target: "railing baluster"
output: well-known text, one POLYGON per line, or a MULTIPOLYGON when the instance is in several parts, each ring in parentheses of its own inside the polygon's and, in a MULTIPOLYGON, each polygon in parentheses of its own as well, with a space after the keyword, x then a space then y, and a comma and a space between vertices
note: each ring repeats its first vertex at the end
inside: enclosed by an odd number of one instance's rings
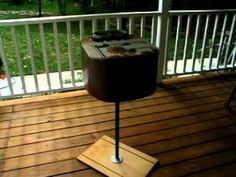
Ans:
POLYGON ((109 18, 105 18, 105 30, 109 30, 110 28, 109 22, 109 18))
POLYGON ((192 62, 193 60, 192 67, 192 72, 195 72, 196 55, 197 43, 200 30, 201 16, 202 15, 198 15, 197 17, 197 21, 195 33, 194 42, 192 54, 192 62))
POLYGON ((166 45, 164 57, 164 72, 167 76, 168 67, 168 63, 169 57, 168 53, 170 40, 171 32, 172 20, 172 16, 169 16, 168 20, 167 21, 167 26, 166 41, 166 45))
POLYGON ((215 43, 215 39, 218 25, 219 18, 219 14, 218 13, 215 17, 214 27, 212 36, 212 40, 210 49, 209 54, 209 68, 211 71, 212 67, 212 60, 214 47, 215 43))
POLYGON ((145 16, 143 16, 141 17, 140 26, 140 37, 143 38, 145 37, 145 18, 146 20, 145 16))
POLYGON ((232 21, 230 30, 230 34, 228 40, 227 46, 224 59, 224 67, 226 67, 228 60, 227 59, 229 51, 230 46, 232 42, 232 38, 234 31, 235 27, 234 29, 235 23, 236 15, 234 15, 232 21))
POLYGON ((177 59, 178 55, 178 47, 180 34, 181 30, 182 16, 179 15, 178 18, 177 26, 176 39, 175 43, 174 56, 174 74, 178 73, 177 72, 176 69, 177 71, 177 64, 178 60, 177 62, 178 58, 177 59))
POLYGON ((34 81, 37 93, 39 91, 39 87, 37 74, 36 69, 35 61, 33 51, 33 46, 32 42, 31 35, 29 27, 30 26, 26 24, 25 27, 26 36, 27 40, 28 47, 30 59, 32 67, 33 77, 34 75, 34 81))
POLYGON ((221 33, 220 41, 217 54, 217 68, 219 68, 219 65, 222 64, 220 60, 221 58, 220 59, 222 50, 224 43, 223 45, 225 33, 226 27, 228 16, 229 15, 225 14, 221 33))
POLYGON ((59 76, 60 83, 60 87, 63 88, 63 80, 62 76, 61 61, 60 46, 59 42, 58 31, 57 23, 55 22, 53 22, 53 30, 54 34, 55 48, 56 52, 57 68, 59 76))
POLYGON ((184 49, 183 58, 184 64, 183 68, 183 72, 186 72, 186 65, 187 61, 186 57, 187 53, 187 49, 189 37, 189 33, 191 24, 191 15, 188 15, 187 22, 187 26, 185 40, 184 49))
POLYGON ((71 26, 71 22, 70 21, 66 21, 67 33, 68 50, 69 62, 71 74, 72 79, 72 83, 75 88, 75 75, 74 70, 73 57, 72 40, 71 26))
POLYGON ((232 64, 233 67, 236 66, 236 44, 235 42, 234 48, 232 52, 232 59, 233 61, 232 60, 233 66, 232 64))
POLYGON ((10 94, 13 95, 14 95, 13 87, 12 85, 11 78, 9 70, 9 66, 8 65, 5 51, 4 46, 3 39, 2 41, 2 37, 0 34, 0 55, 2 59, 4 69, 7 79, 8 85, 10 90, 10 94))
POLYGON ((45 38, 44 27, 42 23, 40 23, 39 26, 40 34, 41 44, 43 56, 44 66, 47 78, 47 81, 49 90, 51 90, 50 71, 49 73, 48 57, 46 43, 45 38))
POLYGON ((84 20, 80 20, 79 22, 80 34, 80 40, 84 39, 84 20))
POLYGON ((97 21, 98 20, 94 19, 92 21, 92 31, 94 34, 97 30, 97 21))
POLYGON ((122 26, 121 23, 122 25, 122 19, 121 18, 117 18, 117 30, 121 30, 122 26))
POLYGON ((205 25, 204 35, 202 45, 201 51, 201 55, 200 60, 201 64, 200 69, 201 67, 201 71, 203 71, 204 61, 205 58, 204 58, 206 43, 207 36, 209 25, 210 15, 207 15, 205 25))
POLYGON ((15 26, 12 26, 11 29, 13 42, 16 55, 16 59, 19 72, 19 73, 21 80, 23 91, 25 94, 26 92, 26 87, 24 75, 22 63, 21 58, 19 46, 18 38, 17 38, 15 26))
POLYGON ((129 34, 133 34, 134 30, 134 22, 133 17, 129 17, 129 34))
POLYGON ((157 33, 156 35, 157 29, 157 16, 153 15, 152 17, 152 21, 151 36, 151 43, 155 45, 156 43, 156 37, 157 33))

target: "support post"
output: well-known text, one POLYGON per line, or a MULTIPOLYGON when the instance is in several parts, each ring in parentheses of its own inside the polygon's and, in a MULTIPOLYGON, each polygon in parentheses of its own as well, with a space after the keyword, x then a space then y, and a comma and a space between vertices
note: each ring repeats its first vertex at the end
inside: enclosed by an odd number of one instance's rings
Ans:
POLYGON ((170 4, 171 0, 159 0, 158 11, 159 12, 161 12, 161 14, 162 15, 158 16, 157 29, 156 42, 156 46, 159 50, 158 63, 157 82, 157 83, 161 83, 162 81, 162 79, 164 67, 165 62, 163 61, 165 60, 166 44, 167 43, 166 38, 167 24, 168 17, 170 4))

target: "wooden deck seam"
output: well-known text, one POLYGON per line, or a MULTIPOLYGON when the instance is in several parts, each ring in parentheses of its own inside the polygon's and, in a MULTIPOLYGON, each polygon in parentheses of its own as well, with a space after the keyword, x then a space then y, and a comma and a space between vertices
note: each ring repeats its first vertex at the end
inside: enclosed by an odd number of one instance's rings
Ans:
MULTIPOLYGON (((225 76, 193 78, 193 82, 184 80, 169 81, 165 82, 162 88, 159 87, 153 96, 143 98, 145 99, 127 102, 121 105, 121 142, 136 148, 142 152, 153 155, 159 159, 160 164, 159 168, 154 169, 152 175, 158 177, 164 177, 169 176, 173 177, 186 176, 200 177, 202 175, 214 175, 214 177, 222 177, 224 173, 219 171, 217 168, 229 170, 226 175, 230 176, 235 176, 234 166, 236 169, 236 121, 235 116, 231 118, 229 113, 224 104, 226 102, 231 89, 235 81, 236 71, 234 74, 225 76)), ((0 176, 8 177, 15 176, 27 176, 37 177, 56 176, 60 177, 79 176, 97 177, 102 175, 75 159, 78 155, 103 135, 114 137, 114 106, 97 100, 88 95, 83 95, 79 92, 66 94, 65 100, 63 94, 55 96, 51 101, 51 97, 33 98, 28 102, 24 99, 22 105, 18 99, 16 104, 9 107, 3 107, 0 117, 0 176), (81 97, 72 97, 77 94, 81 94, 81 97), (13 113, 7 113, 13 108, 13 113), (95 99, 92 103, 90 99, 95 99), (81 99, 79 103, 77 99, 81 99)), ((236 102, 232 102, 232 111, 236 113, 236 102)))
MULTIPOLYGON (((167 164, 162 166, 160 165, 158 166, 159 170, 163 168, 164 168, 175 165, 176 164, 183 163, 191 161, 202 158, 209 156, 215 155, 223 152, 231 151, 235 151, 235 147, 230 147, 232 148, 228 148, 220 150, 206 154, 203 154, 195 157, 189 158, 182 160, 167 164)), ((231 163, 234 162, 232 163, 236 162, 236 160, 233 160, 229 162, 231 163)), ((220 162, 220 165, 225 164, 223 161, 221 164, 220 162)), ((220 166, 218 165, 213 165, 213 167, 220 166)), ((194 171, 194 173, 195 173, 199 171, 194 171)), ((227 161, 226 163, 228 163, 227 161)), ((158 155, 157 156, 158 158, 158 155)))
POLYGON ((222 165, 221 163, 221 165, 217 165, 213 167, 201 170, 197 172, 189 173, 185 175, 184 175, 180 177, 185 177, 196 174, 208 171, 214 169, 223 167, 234 164, 236 165, 236 159, 235 161, 229 162, 222 165))
MULTIPOLYGON (((175 117, 163 119, 160 120, 166 120, 178 118, 184 116, 188 116, 192 115, 205 113, 208 112, 212 112, 218 110, 223 110, 226 108, 222 107, 218 107, 213 109, 207 110, 206 110, 198 112, 193 112, 183 115, 178 115, 175 117)), ((150 112, 152 113, 147 113, 141 114, 134 116, 123 116, 120 118, 121 120, 128 119, 133 119, 137 117, 141 117, 150 115, 154 115, 156 114, 158 115, 164 112, 150 112)), ((12 127, 14 126, 3 128, 0 129, 1 130, 3 130, 11 128, 28 127, 28 126, 44 124, 46 123, 34 123, 36 124, 31 124, 27 125, 12 127)), ((113 121, 115 120, 112 118, 107 120, 97 122, 95 123, 99 123, 113 121)), ((75 127, 83 126, 88 125, 94 124, 93 122, 91 123, 87 123, 79 125, 74 126, 75 127)), ((102 113, 100 114, 93 115, 93 116, 106 115, 107 113, 102 113)), ((87 117, 91 117, 90 114, 89 116, 79 117, 82 119, 86 119, 87 117)), ((78 117, 72 117, 67 119, 70 119, 68 120, 74 119, 78 119, 78 117)), ((49 131, 47 130, 45 131, 37 131, 37 133, 49 131)), ((184 108, 180 108, 172 111, 181 110, 184 108)), ((62 120, 55 120, 57 121, 53 121, 53 122, 64 121, 62 120)), ((54 129, 54 130, 65 129, 63 128, 56 128, 58 129, 54 129)), ((197 106, 199 107, 203 106, 201 105, 197 106)), ((108 113, 109 114, 113 113, 115 112, 110 112, 112 113, 108 113)), ((213 104, 217 104, 215 103, 210 103, 213 104)), ((73 126, 70 126, 71 129, 73 126)), ((219 103, 221 102, 216 102, 219 103)), ((31 134, 33 133, 28 133, 31 134)))
MULTIPOLYGON (((187 117, 191 115, 199 114, 199 113, 193 113, 188 115, 182 116, 173 117, 159 120, 154 120, 147 122, 143 122, 136 124, 131 125, 126 127, 130 127, 136 126, 141 124, 143 125, 152 123, 157 122, 161 122, 166 121, 173 120, 177 119, 181 117, 187 117)), ((94 125, 104 123, 110 122, 114 122, 114 119, 109 119, 111 120, 107 120, 94 123, 95 122, 81 125, 71 126, 69 128, 83 127, 86 126, 94 124, 94 125)), ((51 128, 50 130, 40 131, 29 133, 22 134, 13 136, 9 136, 9 133, 7 137, 9 138, 22 136, 35 134, 48 132, 52 131, 51 128)), ((133 119, 137 118, 133 116, 123 117, 121 119, 121 124, 122 124, 122 121, 124 121, 128 119, 133 119)), ((68 127, 65 127, 61 128, 53 129, 53 131, 68 129, 68 127)), ((139 117, 149 115, 155 115, 155 113, 151 113, 152 114, 140 115, 136 117, 139 117)), ((209 111, 205 111, 200 113, 201 114, 209 114, 209 111)), ((6 138, 4 137, 0 137, 0 140, 6 138)), ((223 116, 227 116, 226 112, 225 115, 220 115, 223 116)), ((156 114, 158 115, 159 113, 158 111, 156 114)), ((121 126, 121 128, 124 128, 127 126, 123 127, 121 126)), ((214 111, 210 111, 211 112, 215 111, 213 110, 214 111)), ((222 110, 224 109, 223 107, 222 110)), ((207 119, 206 121, 208 121, 207 119)))
MULTIPOLYGON (((182 88, 176 88, 174 89, 166 89, 158 91, 156 92, 166 92, 180 89, 182 88)), ((92 97, 91 96, 91 100, 87 101, 83 101, 81 102, 79 101, 72 104, 83 103, 93 101, 98 101, 92 97)), ((225 88, 225 86, 220 86, 224 83, 217 83, 221 85, 217 88, 213 87, 215 88, 210 88, 210 89, 208 88, 207 90, 216 89, 225 88)), ((152 98, 167 97, 171 95, 168 95, 164 96, 166 95, 162 96, 156 96, 152 98)), ((47 100, 47 102, 55 102, 56 100, 52 99, 54 100, 47 100)), ((32 104, 30 103, 22 103, 24 104, 20 104, 23 105, 32 104)), ((46 107, 40 107, 42 108, 37 108, 39 109, 48 108, 46 107)), ((69 105, 72 103, 67 103, 69 104, 63 104, 65 105, 69 105)), ((57 107, 59 105, 56 105, 52 107, 57 107)), ((197 89, 196 91, 192 91, 195 92, 199 92, 197 89)), ((227 86, 230 87, 234 84, 229 85, 231 86, 227 86)), ((190 92, 185 93, 188 94, 192 92, 190 92)), ((176 93, 177 96, 180 93, 176 93)), ((143 100, 147 99, 148 98, 144 98, 143 100)), ((17 103, 16 105, 12 104, 15 106, 17 106, 17 103)), ((57 100, 61 100, 62 99, 57 99, 57 100)), ((0 113, 0 114, 4 114, 5 113, 0 113)), ((25 110, 25 111, 29 111, 27 110, 29 109, 25 110)), ((190 87, 185 87, 188 88, 190 87)), ((88 96, 90 95, 85 95, 88 96)), ((80 97, 82 96, 77 96, 80 97)), ((65 99, 64 97, 63 99, 65 99)), ((53 106, 49 106, 51 107, 53 106)), ((24 111, 23 109, 22 111, 24 111)), ((15 110, 14 112, 16 112, 15 110)), ((198 86, 199 88, 199 85, 198 86)))
MULTIPOLYGON (((158 167, 161 168, 172 165, 178 163, 194 159, 199 158, 203 156, 214 154, 222 151, 233 149, 235 150, 236 145, 233 146, 235 147, 230 147, 226 149, 217 151, 215 152, 210 153, 201 155, 199 156, 190 158, 175 162, 169 164, 161 165, 158 167)), ((38 166, 52 163, 56 162, 60 162, 70 160, 76 159, 76 157, 72 158, 69 158, 61 160, 54 161, 52 162, 48 162, 40 164, 30 166, 19 168, 14 169, 10 170, 5 170, 7 171, 0 172, 0 174, 3 173, 15 170, 18 170, 26 168, 34 167, 38 166)), ((160 155, 160 153, 167 153, 168 151, 167 152, 163 151, 164 152, 160 152, 151 154, 148 155, 150 155, 158 158, 158 155, 160 155)), ((184 147, 171 150, 171 151, 175 151, 176 150, 185 148, 193 146, 194 145, 189 145, 191 146, 184 146, 184 147)), ((82 145, 85 146, 89 146, 93 144, 89 144, 87 145, 82 145)), ((223 138, 217 138, 219 139, 215 139, 217 140, 221 139, 225 139, 223 138)), ((205 143, 198 143, 200 144, 196 144, 196 145, 203 144, 205 143)), ((229 137, 234 137, 233 135, 231 136, 226 136, 229 137)), ((68 148, 64 148, 67 149, 71 149, 72 147, 68 148)), ((139 146, 134 146, 134 148, 136 148, 139 146)), ((214 140, 212 140, 208 142, 215 141, 215 140, 214 140)), ((79 146, 78 147, 82 147, 80 146, 79 146)), ((78 146, 74 146, 76 147, 78 146)), ((78 163, 80 163, 79 161, 78 163)))
MULTIPOLYGON (((235 138, 236 133, 234 134, 228 135, 221 137, 209 140, 209 141, 202 142, 196 143, 190 145, 184 146, 169 150, 165 151, 157 152, 155 152, 152 154, 149 155, 156 156, 157 156, 161 154, 161 153, 165 153, 172 152, 177 150, 181 150, 185 148, 189 148, 190 146, 190 148, 195 146, 202 145, 208 143, 217 141, 222 140, 224 140, 228 138, 232 138, 236 139, 235 138)), ((235 147, 231 147, 229 148, 233 148, 235 147)), ((236 148, 236 145, 234 145, 235 146, 236 148)), ((187 134, 186 136, 188 136, 187 134)))
MULTIPOLYGON (((192 101, 202 98, 206 97, 204 96, 200 96, 196 97, 191 99, 191 98, 186 99, 186 100, 184 99, 180 101, 176 100, 178 101, 171 101, 166 103, 156 104, 153 103, 152 105, 140 106, 136 106, 135 109, 140 108, 148 107, 153 106, 161 105, 165 105, 173 103, 178 103, 183 102, 192 101)), ((87 108, 75 109, 66 111, 54 112, 44 114, 40 114, 41 117, 42 116, 54 114, 66 112, 76 111, 83 110, 88 110, 94 108, 110 107, 114 107, 113 106, 112 104, 105 105, 107 104, 103 105, 97 106, 87 108)), ((221 96, 223 100, 223 97, 226 103, 227 97, 228 94, 225 94, 229 92, 214 94, 208 97, 208 99, 212 97, 221 96)), ((38 117, 40 115, 35 115, 31 116, 30 115, 26 117, 13 118, 13 119, 10 120, 15 120, 28 118, 38 117)), ((4 120, 0 120, 0 122, 3 122, 11 119, 6 119, 4 120)), ((157 99, 155 98, 150 98, 152 99, 148 99, 150 100, 157 99)), ((141 100, 140 100, 136 102, 141 102, 141 100)), ((134 109, 133 107, 132 109, 134 109)))
MULTIPOLYGON (((156 140, 155 143, 166 141, 183 137, 191 135, 198 134, 203 132, 207 132, 210 131, 224 128, 234 126, 236 127, 236 124, 232 125, 225 125, 221 127, 211 128, 206 130, 202 130, 191 133, 185 134, 178 136, 177 136, 170 138, 166 138, 163 140, 156 140)), ((42 153, 51 152, 56 150, 60 150, 76 147, 85 146, 89 146, 93 144, 91 143, 87 143, 83 144, 74 146, 69 146, 65 148, 60 148, 52 150, 42 151, 34 153, 23 155, 17 156, 6 158, 3 159, 11 159, 13 158, 26 156, 39 154, 42 153)), ((123 140, 131 137, 135 137, 137 135, 133 135, 131 136, 123 136, 121 137, 121 141, 123 141, 123 140)), ((150 142, 152 143, 140 144, 134 147, 140 148, 139 147, 146 145, 152 144, 155 142, 150 142)), ((143 135, 152 133, 161 131, 163 130, 159 130, 157 131, 153 131, 146 133, 140 134, 138 135, 143 135)), ((63 139, 69 139, 67 138, 60 138, 63 139)), ((79 136, 73 136, 76 137, 80 138, 79 137, 79 136)), ((85 136, 83 135, 79 135, 81 136, 85 136)), ((51 140, 49 141, 53 141, 55 140, 51 140)), ((31 144, 36 144, 34 143, 33 143, 31 144)), ((108 132, 106 131, 105 131, 104 132, 108 132)), ((108 131, 110 131, 109 129, 108 131)), ((105 134, 107 133, 103 133, 105 134)))
MULTIPOLYGON (((187 100, 179 101, 173 101, 168 103, 164 103, 158 104, 149 105, 149 107, 151 106, 164 105, 172 103, 177 103, 186 101, 191 100, 193 99, 185 99, 187 100)), ((34 116, 30 117, 25 117, 13 119, 13 120, 24 119, 35 117, 39 117, 37 116, 34 116)), ((148 106, 142 106, 133 108, 132 109, 138 109, 143 108, 148 106)), ((121 111, 130 110, 131 110, 131 108, 126 108, 122 110, 121 108, 121 111)), ((221 100, 222 101, 216 100, 219 102, 226 102, 226 96, 225 99, 221 100)), ((64 112, 71 112, 76 111, 78 110, 71 110, 67 111, 64 112)), ((93 115, 96 115, 94 116, 101 114, 107 114, 105 113, 98 113, 93 115)), ((214 96, 221 95, 222 97, 222 94, 218 94, 216 95, 212 95, 212 97, 216 97, 214 96)), ((109 113, 113 113, 114 111, 113 109, 111 112, 107 112, 109 113)), ((80 116, 82 117, 86 117, 91 115, 87 115, 85 116, 80 116)), ((3 120, 5 121, 0 121, 1 122, 8 121, 10 120, 3 120)), ((89 109, 91 108, 85 108, 83 110, 89 109)), ((101 107, 107 107, 105 106, 98 106, 101 107)), ((58 114, 56 113, 49 113, 52 114, 58 114)), ((57 120, 54 122, 59 121, 61 120, 57 120)), ((208 104, 214 104, 212 103, 214 102, 210 103, 208 104)), ((59 111, 58 115, 60 113, 59 111)), ((225 95, 224 93, 223 95, 225 95)), ((198 99, 197 97, 196 99, 198 99)), ((81 110, 83 109, 79 109, 81 110)), ((223 104, 222 105, 223 107, 223 104)))
MULTIPOLYGON (((178 126, 169 128, 161 129, 153 131, 151 131, 144 133, 137 134, 130 136, 122 136, 121 134, 121 142, 122 140, 122 139, 131 137, 135 136, 142 135, 150 133, 164 131, 176 128, 188 126, 189 125, 200 124, 203 122, 195 122, 197 123, 182 125, 183 126, 178 126)), ((98 133, 110 131, 114 131, 114 129, 107 129, 109 130, 97 131, 97 133, 98 133)), ((83 134, 82 134, 74 137, 84 136, 89 134, 93 134, 91 133, 87 133, 83 134)), ((33 143, 24 143, 24 145, 36 144, 35 143, 35 142, 33 143)), ((221 119, 225 119, 225 117, 222 117, 214 119, 215 120, 221 119)), ((18 145, 14 146, 7 146, 10 147, 14 147, 21 146, 23 145, 18 145)), ((45 140, 48 141, 52 141, 57 140, 59 139, 54 139, 50 140, 45 140)), ((229 124, 231 125, 222 126, 224 127, 232 125, 236 125, 236 124, 229 124)), ((74 147, 78 147, 83 146, 85 145, 82 145, 78 146, 72 146, 74 147)), ((175 138, 182 137, 180 136, 175 136, 177 137, 173 137, 175 138)), ((41 143, 44 142, 46 141, 44 141, 37 141, 41 143)), ((209 121, 202 121, 204 122, 208 122, 212 120, 207 120, 209 121)), ((190 135, 192 134, 185 134, 185 136, 190 135)), ((4 148, 0 148, 0 150, 2 149, 6 149, 4 148)), ((67 136, 66 138, 62 138, 64 139, 68 138, 67 136)), ((223 128, 221 127, 216 127, 219 128, 223 128)), ((44 151, 47 152, 51 152, 49 151, 44 151)), ((199 131, 196 133, 200 132, 202 131, 199 131)), ((174 138, 170 138, 168 139, 172 139, 174 138)), ((127 128, 129 127, 124 127, 127 128)), ((63 149, 65 148, 60 148, 63 149)), ((216 129, 215 127, 214 129, 216 129)), ((209 130, 211 130, 210 128, 209 130)), ((65 149, 67 149, 66 147, 65 149)), ((42 153, 41 151, 40 153, 42 153)))
MULTIPOLYGON (((232 148, 228 148, 220 150, 206 154, 203 154, 196 157, 189 158, 179 161, 178 161, 168 164, 160 166, 159 165, 159 169, 162 168, 164 168, 168 166, 174 166, 172 165, 176 164, 189 161, 196 159, 200 159, 199 158, 208 156, 216 154, 222 152, 229 151, 233 151, 231 150, 235 151, 235 147, 230 147, 232 148)), ((158 153, 156 156, 156 154, 152 154, 152 156, 157 157, 158 157, 158 153)), ((234 161, 230 161, 234 163, 235 161, 236 163, 236 160, 232 160, 234 161)))
MULTIPOLYGON (((151 142, 143 144, 139 144, 137 147, 137 148, 141 148, 140 147, 154 144, 166 141, 173 140, 173 139, 187 137, 192 135, 196 135, 200 133, 207 133, 207 132, 216 130, 228 127, 234 126, 236 129, 236 124, 232 124, 230 125, 226 125, 221 127, 211 128, 212 129, 203 130, 195 132, 182 135, 173 137, 171 138, 166 138, 163 140, 156 140, 155 142, 151 142)), ((134 135, 132 136, 122 137, 121 139, 132 137, 134 137, 134 135)), ((232 133, 232 135, 236 135, 236 133, 232 133)), ((145 134, 148 134, 153 133, 151 132, 147 133, 145 134)), ((143 135, 146 133, 141 134, 143 135)), ((231 135, 226 135, 229 136, 231 135)), ((168 152, 167 150, 166 152, 168 152)))

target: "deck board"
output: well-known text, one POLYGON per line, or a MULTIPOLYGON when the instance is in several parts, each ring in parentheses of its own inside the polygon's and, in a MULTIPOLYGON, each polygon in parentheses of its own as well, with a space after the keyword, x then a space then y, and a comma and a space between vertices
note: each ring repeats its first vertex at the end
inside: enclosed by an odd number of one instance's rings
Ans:
MULTIPOLYGON (((225 176, 236 176, 235 166, 236 160, 236 114, 230 114, 224 105, 235 81, 236 72, 229 74, 221 74, 166 80, 162 86, 158 87, 153 95, 142 99, 121 103, 121 141, 126 144, 159 159, 160 163, 150 176, 160 177, 191 176, 195 177, 206 176, 220 177, 225 175, 218 169, 226 170, 225 176)), ((52 95, 0 102, 0 176, 6 177, 45 176, 59 176, 63 177, 78 176, 99 177, 103 175, 84 164, 76 160, 77 156, 104 135, 114 137, 114 105, 97 100, 92 97, 85 91, 76 91, 52 95)), ((236 103, 232 102, 232 111, 236 113, 236 103)))

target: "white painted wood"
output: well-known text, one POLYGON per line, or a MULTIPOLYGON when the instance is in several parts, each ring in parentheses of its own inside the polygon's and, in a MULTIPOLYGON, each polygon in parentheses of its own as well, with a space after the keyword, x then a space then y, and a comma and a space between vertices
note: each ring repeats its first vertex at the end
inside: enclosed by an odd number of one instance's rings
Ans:
POLYGON ((141 38, 145 38, 145 28, 146 18, 143 16, 142 15, 140 22, 140 36, 141 38))
POLYGON ((121 30, 122 26, 122 19, 120 18, 115 19, 117 20, 117 30, 121 30))
POLYGON ((226 67, 228 60, 228 56, 231 44, 232 44, 232 39, 235 28, 236 15, 234 15, 232 21, 230 31, 228 40, 226 49, 224 59, 224 67, 226 67))
POLYGON ((134 21, 133 17, 129 17, 129 34, 133 34, 134 30, 134 21))
POLYGON ((92 22, 92 31, 93 33, 97 31, 97 19, 93 19, 92 22))
POLYGON ((203 39, 201 51, 200 61, 201 63, 201 70, 203 70, 204 60, 205 50, 206 46, 206 42, 207 36, 209 25, 210 15, 207 15, 206 18, 205 27, 203 39))
POLYGON ((45 72, 47 77, 48 89, 51 90, 51 86, 50 75, 49 76, 50 72, 49 69, 48 60, 47 47, 45 39, 44 27, 42 23, 39 24, 40 34, 41 44, 43 56, 44 66, 45 72))
POLYGON ((236 11, 236 9, 218 9, 214 10, 171 10, 169 11, 170 15, 190 15, 188 14, 196 15, 211 14, 219 13, 223 14, 228 13, 235 13, 236 11))
POLYGON ((219 68, 220 62, 223 62, 221 60, 224 58, 222 57, 221 56, 222 49, 224 44, 223 43, 225 34, 226 26, 228 18, 228 16, 226 13, 224 16, 224 20, 222 28, 220 40, 218 49, 217 56, 218 61, 217 68, 219 68))
POLYGON ((186 72, 186 61, 187 49, 189 37, 190 28, 191 22, 191 15, 188 15, 186 28, 186 32, 185 41, 184 48, 183 59, 184 63, 183 72, 186 72))
MULTIPOLYGON (((57 92, 68 91, 78 89, 84 89, 86 88, 82 85, 78 85, 76 82, 76 87, 66 87, 62 89, 54 89, 50 90, 50 92, 57 92)), ((1 99, 17 98, 24 96, 26 95, 24 94, 15 94, 13 95, 1 95, 1 99)), ((47 90, 45 91, 38 91, 37 94, 47 94, 49 91, 47 90)), ((27 95, 33 95, 37 92, 27 92, 27 95)))
MULTIPOLYGON (((58 16, 45 17, 35 18, 30 18, 16 19, 0 20, 0 26, 11 26, 20 25, 33 24, 44 23, 63 22, 68 20, 70 21, 89 20, 91 20, 95 18, 101 18, 99 19, 110 18, 124 17, 135 16, 150 16, 154 14, 158 15, 162 14, 160 10, 156 11, 136 12, 128 12, 110 13, 94 14, 82 15, 78 15, 58 16)), ((199 14, 220 13, 235 13, 236 9, 220 9, 216 10, 170 10, 169 13, 171 15, 199 14)), ((159 7, 161 7, 160 4, 159 7)))
POLYGON ((69 65, 70 65, 71 77, 73 86, 75 86, 75 75, 74 70, 73 57, 73 53, 72 44, 73 46, 72 39, 71 27, 71 23, 70 21, 66 21, 67 31, 67 35, 68 49, 69 65))
POLYGON ((16 55, 16 59, 19 72, 19 73, 21 80, 22 88, 24 93, 26 94, 26 87, 25 83, 24 74, 22 63, 21 55, 20 54, 19 43, 18 38, 16 32, 15 26, 12 26, 11 29, 12 34, 12 38, 13 42, 16 55))
POLYGON ((55 44, 56 56, 57 64, 57 68, 59 75, 60 85, 62 89, 63 87, 63 81, 62 74, 61 63, 61 59, 60 46, 58 32, 58 27, 56 22, 54 22, 53 25, 54 38, 55 44))
POLYGON ((105 30, 109 30, 110 29, 109 20, 110 22, 109 18, 105 18, 105 30))
POLYGON ((0 26, 7 26, 26 25, 34 24, 45 23, 61 22, 70 21, 77 21, 84 20, 101 19, 109 18, 126 17, 131 17, 148 16, 152 16, 153 14, 160 15, 160 12, 158 11, 148 11, 144 12, 128 12, 110 13, 94 14, 84 15, 56 16, 47 17, 33 18, 15 19, 4 20, 0 20, 0 26))
POLYGON ((232 59, 233 61, 232 60, 233 65, 231 66, 236 66, 236 44, 235 42, 234 48, 232 52, 232 59))
POLYGON ((153 45, 157 45, 156 44, 157 39, 156 41, 157 35, 157 33, 158 25, 162 25, 160 24, 162 23, 157 20, 161 20, 156 18, 158 17, 153 15, 152 18, 151 33, 151 42, 153 45))
POLYGON ((211 41, 211 44, 209 52, 209 60, 210 58, 209 67, 211 70, 212 64, 213 50, 214 50, 215 42, 216 33, 217 31, 219 18, 219 14, 216 14, 214 23, 214 27, 211 41))
POLYGON ((8 65, 5 51, 4 46, 3 39, 2 41, 2 37, 0 34, 0 54, 3 64, 4 69, 8 84, 10 90, 10 94, 13 95, 14 95, 14 91, 13 90, 11 78, 8 65))
POLYGON ((174 73, 176 74, 177 67, 178 57, 177 59, 178 54, 178 50, 179 40, 181 30, 182 16, 179 15, 178 17, 177 26, 176 38, 175 43, 174 58, 174 73))
POLYGON ((167 29, 166 44, 165 50, 164 61, 164 66, 163 70, 164 68, 163 72, 166 76, 167 75, 168 69, 168 63, 169 57, 168 53, 170 41, 171 32, 172 20, 172 16, 169 16, 167 22, 167 29))
POLYGON ((29 25, 25 25, 25 29, 27 41, 29 54, 32 68, 32 72, 34 77, 34 82, 37 93, 39 91, 39 87, 37 75, 35 62, 33 48, 32 40, 30 32, 29 25))
POLYGON ((84 39, 84 20, 80 20, 79 22, 80 36, 80 40, 84 39))
POLYGON ((196 71, 195 70, 196 57, 197 43, 200 30, 201 16, 202 15, 197 15, 197 21, 195 33, 194 42, 192 54, 192 61, 193 59, 192 66, 192 72, 196 71))
POLYGON ((166 33, 168 28, 167 24, 169 13, 168 13, 171 1, 167 0, 159 0, 159 2, 158 11, 162 14, 160 15, 154 14, 152 18, 153 23, 152 30, 152 38, 154 38, 154 41, 151 41, 159 48, 158 65, 157 81, 158 83, 162 82, 164 71, 164 66, 165 60, 168 60, 164 57, 166 56, 165 52, 168 45, 166 45, 166 33), (157 18, 157 25, 155 24, 156 22, 155 18, 156 20, 157 18))

